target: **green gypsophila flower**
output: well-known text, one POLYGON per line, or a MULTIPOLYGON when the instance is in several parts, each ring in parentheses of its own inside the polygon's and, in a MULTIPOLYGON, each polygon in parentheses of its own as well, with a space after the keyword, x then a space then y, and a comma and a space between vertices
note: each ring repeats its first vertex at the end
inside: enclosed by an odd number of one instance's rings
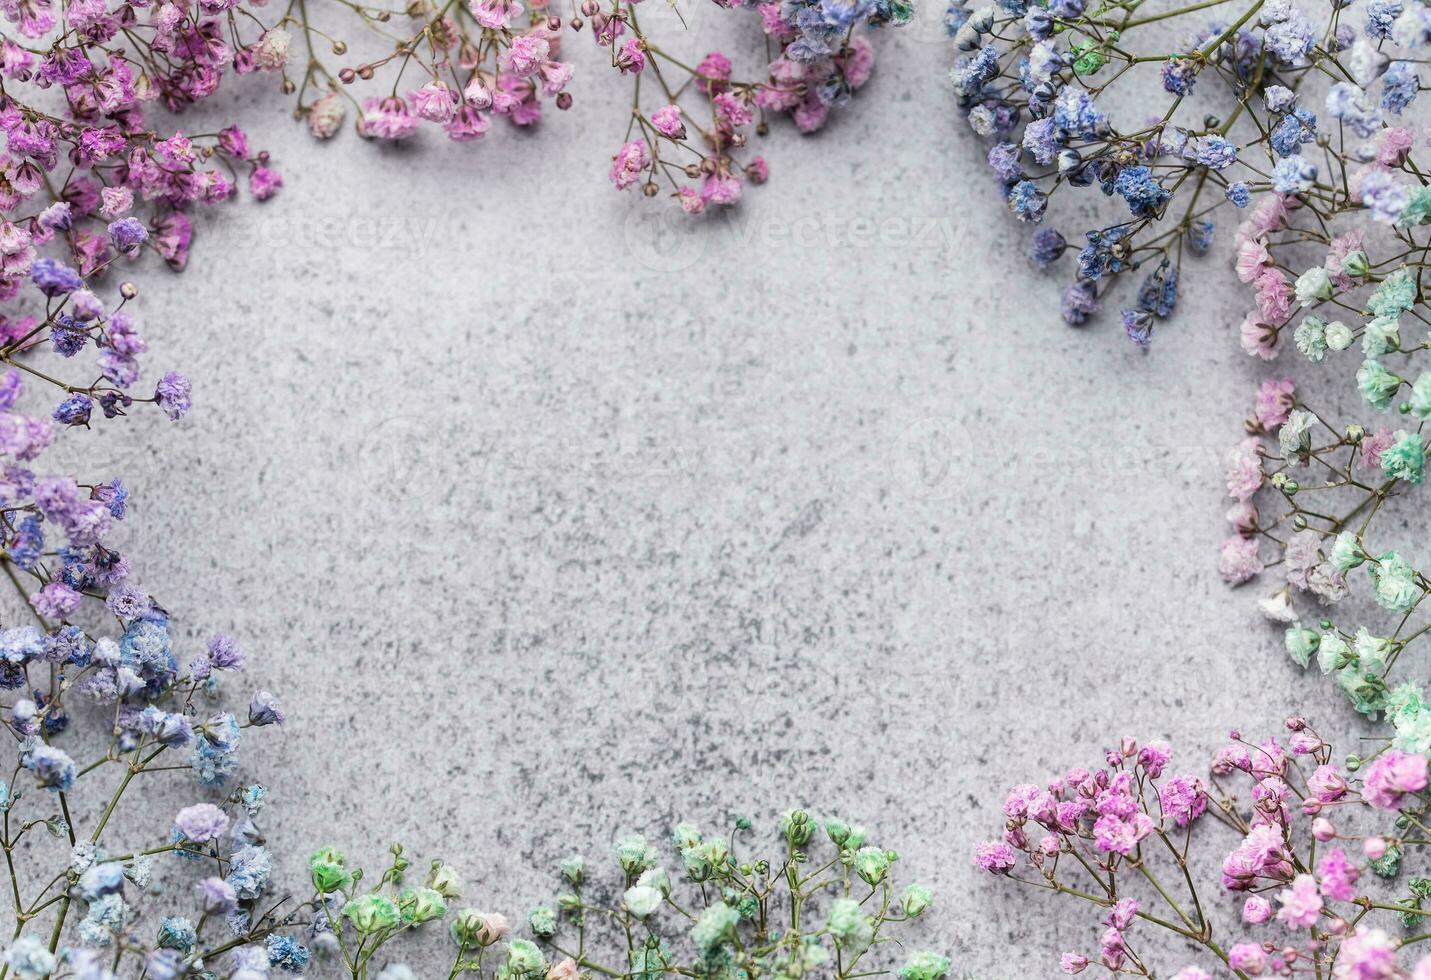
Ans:
POLYGON ((1294 341, 1299 351, 1311 361, 1317 363, 1324 360, 1328 347, 1326 337, 1327 320, 1319 316, 1309 315, 1303 319, 1294 332, 1294 341))
POLYGON ((691 932, 691 939, 701 951, 708 954, 733 937, 739 918, 738 912, 723 902, 718 901, 704 909, 691 932))
POLYGON ((641 885, 636 885, 626 890, 623 898, 623 902, 627 910, 638 919, 645 919, 654 913, 660 906, 663 900, 662 894, 657 888, 641 885))
POLYGON ((385 896, 376 894, 367 894, 351 900, 344 905, 342 914, 349 920, 360 935, 370 935, 386 930, 395 928, 403 921, 398 906, 385 896))
POLYGON ((840 898, 833 902, 830 909, 827 928, 835 943, 842 949, 852 951, 860 951, 868 947, 874 937, 874 926, 869 917, 865 915, 859 903, 852 899, 840 898))
POLYGON ((1389 551, 1367 566, 1378 604, 1394 612, 1403 613, 1410 609, 1417 597, 1414 568, 1394 551, 1389 551))
POLYGON ((1420 435, 1403 430, 1396 432, 1394 443, 1382 451, 1381 464, 1387 476, 1415 485, 1419 485, 1424 482, 1425 456, 1425 448, 1420 435))
POLYGON ((1403 379, 1389 372, 1376 359, 1368 359, 1363 361, 1356 375, 1358 389, 1365 401, 1374 408, 1384 411, 1390 408, 1391 402, 1403 379))
POLYGON ((1354 533, 1345 531, 1338 534, 1333 544, 1329 558, 1334 567, 1343 574, 1352 569, 1361 565, 1366 559, 1367 555, 1354 533))
POLYGON ((950 962, 947 958, 931 952, 916 952, 911 955, 899 972, 900 980, 942 980, 949 972, 950 962))
POLYGON ((510 943, 507 952, 506 969, 512 974, 518 976, 530 976, 545 973, 545 960, 540 948, 529 940, 517 939, 510 943))
POLYGON ((1288 653, 1295 663, 1304 668, 1308 666, 1311 657, 1318 649, 1320 638, 1315 631, 1302 627, 1299 621, 1284 632, 1284 642, 1288 653))

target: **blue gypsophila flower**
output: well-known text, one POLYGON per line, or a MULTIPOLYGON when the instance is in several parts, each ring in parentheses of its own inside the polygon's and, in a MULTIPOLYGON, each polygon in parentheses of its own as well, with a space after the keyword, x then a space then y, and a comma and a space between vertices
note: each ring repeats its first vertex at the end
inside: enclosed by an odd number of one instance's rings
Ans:
POLYGON ((1046 117, 1029 123, 1025 128, 1022 139, 1022 147, 1041 165, 1048 166, 1054 161, 1057 151, 1057 134, 1054 119, 1046 117))
POLYGON ((1175 56, 1162 63, 1161 79, 1164 90, 1176 96, 1185 96, 1192 92, 1196 82, 1198 70, 1198 63, 1195 59, 1175 56))
POLYGON ((1020 148, 1012 143, 999 142, 990 147, 987 158, 990 166, 1002 184, 1007 186, 1019 182, 1024 176, 1024 171, 1020 161, 1020 148))
MULTIPOLYGON (((1299 10, 1287 6, 1284 18, 1267 26, 1264 34, 1266 47, 1277 59, 1289 66, 1301 66, 1307 64, 1307 57, 1316 46, 1318 35, 1315 25, 1299 10)), ((1264 11, 1271 7, 1270 2, 1264 11)))
POLYGON ((1030 258, 1039 268, 1045 268, 1059 258, 1067 248, 1067 243, 1063 236, 1055 229, 1046 227, 1038 230, 1032 237, 1030 247, 1030 258))
POLYGON ((1121 319, 1125 332, 1129 339, 1139 346, 1145 348, 1149 346, 1154 322, 1152 315, 1145 311, 1140 310, 1122 309, 1121 314, 1121 319))
POLYGON ((195 746, 190 763, 197 779, 201 784, 214 786, 223 784, 237 769, 236 751, 242 737, 242 732, 234 716, 229 713, 224 713, 208 723, 201 737, 195 739, 195 746))
POLYGON ((195 927, 188 919, 181 916, 161 918, 157 944, 159 948, 175 950, 187 956, 194 948, 197 938, 195 927))
POLYGON ((7 550, 8 555, 17 566, 27 571, 33 569, 44 549, 44 538, 40 523, 35 516, 27 516, 18 525, 7 550))
POLYGON ((1062 91, 1054 102, 1053 119, 1059 128, 1072 134, 1085 138, 1094 138, 1107 121, 1106 116, 1097 108, 1087 93, 1081 90, 1068 87, 1062 91))
POLYGON ((1371 210, 1374 219, 1387 224, 1393 224, 1398 220, 1410 201, 1409 191, 1390 172, 1383 170, 1369 171, 1363 178, 1360 187, 1362 203, 1371 210))
POLYGON ((1168 267, 1166 261, 1147 276, 1141 286, 1138 295, 1138 308, 1160 318, 1165 318, 1172 313, 1177 301, 1179 276, 1177 268, 1168 267))
POLYGON ((1190 225, 1187 232, 1187 240, 1189 249, 1196 255, 1206 254, 1211 248, 1213 243, 1215 226, 1211 220, 1195 220, 1190 225))
POLYGON ((87 396, 81 393, 76 393, 69 396, 57 406, 52 415, 53 419, 62 424, 70 426, 82 426, 88 424, 93 406, 92 400, 87 396))
POLYGON ((1364 30, 1367 36, 1374 39, 1385 40, 1391 38, 1392 26, 1403 10, 1403 0, 1371 0, 1367 7, 1367 17, 1364 30))
POLYGON ((33 262, 30 272, 31 279, 46 296, 54 297, 75 292, 83 287, 83 280, 75 270, 50 257, 39 257, 33 262))
POLYGON ((1087 4, 1087 0, 1051 0, 1049 7, 1050 11, 1055 17, 1065 20, 1072 20, 1081 16, 1087 4))
POLYGON ((266 941, 267 948, 271 965, 286 972, 298 974, 305 970, 310 960, 309 951, 290 936, 281 934, 271 934, 266 941))
POLYGON ((1045 40, 1051 35, 1054 27, 1054 18, 1044 7, 1036 5, 1028 10, 1024 16, 1023 25, 1030 37, 1037 41, 1045 40))
POLYGON ((231 857, 230 871, 225 880, 232 887, 239 898, 243 900, 251 900, 259 897, 271 874, 272 868, 271 858, 266 849, 260 846, 250 845, 237 850, 231 857))
POLYGON ((1293 155, 1277 163, 1272 172, 1272 187, 1282 194, 1293 194, 1305 192, 1311 188, 1317 176, 1317 166, 1299 155, 1293 155))
POLYGON ((1381 109, 1356 85, 1346 82, 1338 82, 1330 87, 1326 99, 1326 107, 1331 116, 1342 121, 1364 139, 1372 137, 1382 126, 1381 109))
POLYGON ((945 32, 949 37, 953 37, 970 17, 971 12, 968 8, 957 3, 953 3, 946 8, 943 20, 945 32))
POLYGON ((1040 221, 1047 207, 1047 198, 1031 181, 1023 180, 1013 186, 1009 191, 1008 204, 1011 211, 1022 221, 1035 222, 1040 221))
POLYGON ((980 93, 988 82, 998 74, 997 54, 993 47, 985 47, 976 56, 960 58, 949 74, 956 90, 960 95, 972 98, 980 93))
POLYGON ((1155 213, 1167 202, 1172 194, 1156 182, 1149 168, 1142 166, 1124 168, 1113 181, 1113 188, 1127 203, 1132 214, 1139 217, 1155 213))
POLYGON ((1299 107, 1284 116, 1269 136, 1269 142, 1278 155, 1285 158, 1298 152, 1300 146, 1314 141, 1316 137, 1316 116, 1309 110, 1299 107))
POLYGON ((1237 153, 1237 146, 1219 135, 1205 135, 1191 142, 1191 151, 1196 162, 1203 166, 1216 170, 1224 170, 1236 161, 1237 153))
POLYGON ((1282 85, 1275 84, 1267 87, 1264 91, 1262 96, 1264 105, 1269 112, 1279 114, 1289 111, 1296 104, 1297 96, 1293 91, 1282 85))
POLYGON ((1225 194, 1227 200, 1239 209, 1247 207, 1250 202, 1250 191, 1245 182, 1238 181, 1229 185, 1225 194))
POLYGON ((89 336, 84 327, 67 314, 62 313, 56 315, 51 326, 50 338, 53 351, 63 357, 71 357, 83 350, 88 342, 89 336))
POLYGON ((1400 115, 1415 99, 1419 91, 1419 78, 1413 65, 1405 61, 1395 61, 1388 68, 1383 78, 1382 108, 1400 115))
POLYGON ((56 792, 68 792, 72 787, 77 774, 77 764, 61 749, 34 739, 22 752, 21 765, 32 772, 41 786, 56 792))
POLYGON ((110 223, 107 228, 111 241, 119 251, 128 254, 134 253, 148 239, 149 234, 143 223, 134 217, 127 217, 110 223))
POLYGON ((1091 231, 1086 234, 1088 244, 1080 251, 1078 259, 1078 272, 1080 279, 1092 281, 1109 272, 1118 273, 1124 268, 1123 258, 1125 251, 1120 243, 1127 232, 1126 227, 1121 225, 1102 231, 1091 231))
POLYGON ((1431 9, 1424 4, 1418 2, 1405 9, 1392 25, 1391 39, 1405 48, 1421 48, 1431 42, 1431 9))
POLYGON ((1098 308, 1096 287, 1092 282, 1078 281, 1069 285, 1062 294, 1061 314, 1066 323, 1075 326, 1083 324, 1098 308))

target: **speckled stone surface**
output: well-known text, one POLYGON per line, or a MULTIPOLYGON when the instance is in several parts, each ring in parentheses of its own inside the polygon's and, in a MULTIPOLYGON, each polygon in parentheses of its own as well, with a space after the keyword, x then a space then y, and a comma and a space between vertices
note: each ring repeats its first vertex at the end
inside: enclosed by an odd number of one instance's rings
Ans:
POLYGON ((464 867, 477 905, 518 915, 554 890, 554 861, 575 848, 598 857, 624 829, 660 834, 681 817, 716 825, 733 809, 765 820, 792 803, 850 815, 903 855, 903 872, 936 888, 939 910, 915 936, 952 954, 958 976, 988 980, 1054 976, 1058 948, 1097 942, 1093 916, 1052 921, 1053 905, 980 878, 969 858, 972 841, 998 832, 1004 787, 1085 762, 1120 733, 1174 739, 1198 765, 1229 726, 1261 732, 1298 704, 1344 731, 1348 713, 1322 686, 1298 677, 1252 602, 1268 585, 1228 591, 1215 572, 1225 507, 1220 471, 1262 369, 1236 346, 1243 299, 1222 252, 1186 271, 1188 300, 1145 355, 1122 338, 1114 313, 1079 331, 1057 320, 1059 277, 1036 274, 1022 257, 1027 233, 1006 215, 941 83, 949 58, 930 16, 883 41, 872 86, 816 140, 779 127, 765 142, 773 179, 731 213, 691 222, 669 206, 613 193, 604 175, 625 111, 582 40, 578 113, 551 116, 537 135, 498 133, 478 147, 365 145, 350 133, 323 147, 285 119, 281 100, 251 91, 233 105, 287 175, 280 197, 203 223, 188 273, 140 275, 151 368, 182 368, 195 379, 197 410, 173 427, 149 414, 63 445, 134 485, 136 504, 126 532, 143 582, 174 612, 188 643, 217 628, 242 637, 259 683, 281 693, 293 719, 278 736, 251 740, 250 766, 275 792, 268 829, 292 876, 313 844, 331 841, 375 864, 389 839, 464 867))

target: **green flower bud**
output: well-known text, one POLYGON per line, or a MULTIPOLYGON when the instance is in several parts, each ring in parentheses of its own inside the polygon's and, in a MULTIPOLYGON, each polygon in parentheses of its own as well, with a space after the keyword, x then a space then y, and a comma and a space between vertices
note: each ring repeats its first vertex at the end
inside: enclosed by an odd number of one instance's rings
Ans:
POLYGON ((872 886, 879 884, 887 875, 889 868, 890 860, 885 851, 872 846, 862 848, 854 855, 854 868, 857 874, 868 884, 872 886))
POLYGON ((663 899, 662 893, 656 888, 639 884, 626 890, 623 900, 626 909, 634 916, 639 919, 645 919, 656 912, 662 903, 663 899))
POLYGON ((562 860, 558 866, 562 874, 572 885, 580 885, 584 877, 585 859, 580 855, 572 855, 562 860))
POLYGON ((431 888, 438 892, 445 898, 460 898, 463 885, 461 878, 451 866, 441 862, 434 862, 429 882, 431 888))
POLYGON ((844 822, 834 818, 825 820, 824 829, 829 839, 838 847, 843 846, 850 834, 850 827, 844 822))
POLYGON ((673 833, 674 844, 678 850, 682 850, 699 845, 703 838, 698 828, 690 823, 682 822, 675 827, 673 833))
POLYGON ((615 847, 618 860, 623 870, 629 875, 636 875, 654 865, 656 857, 642 835, 633 833, 625 836, 618 840, 615 847))
POLYGON ((929 890, 917 884, 910 884, 905 891, 901 903, 905 915, 909 917, 916 917, 922 914, 932 904, 933 896, 929 890))
POLYGON ((510 973, 517 976, 528 976, 545 973, 546 967, 544 956, 539 948, 529 940, 517 939, 509 944, 506 966, 510 973))
POLYGON ((367 894, 351 900, 344 905, 342 913, 352 924, 360 936, 367 936, 398 927, 401 923, 402 917, 398 907, 388 897, 378 894, 367 894))
POLYGON ((581 906, 581 898, 576 894, 569 891, 558 896, 557 901, 559 909, 566 912, 576 912, 581 906))
POLYGON ((418 925, 444 917, 447 909, 443 895, 431 887, 405 889, 399 896, 398 903, 404 922, 411 925, 418 925))
POLYGON ((788 842, 795 847, 802 847, 808 843, 813 834, 815 825, 807 812, 802 809, 787 811, 781 818, 780 827, 788 842))

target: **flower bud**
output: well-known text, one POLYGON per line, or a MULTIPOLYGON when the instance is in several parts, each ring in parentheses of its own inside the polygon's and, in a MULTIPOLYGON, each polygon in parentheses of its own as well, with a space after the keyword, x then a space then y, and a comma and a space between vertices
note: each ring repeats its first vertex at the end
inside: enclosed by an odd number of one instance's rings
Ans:
POLYGON ((368 936, 389 929, 395 928, 403 921, 398 908, 388 897, 376 894, 367 894, 349 901, 344 907, 342 913, 353 925, 360 936, 368 936))
POLYGON ((484 913, 474 908, 467 908, 459 910, 451 927, 452 938, 462 947, 488 947, 499 941, 509 933, 510 927, 504 916, 496 913, 484 913))
POLYGON ((422 887, 405 890, 399 897, 399 905, 404 923, 418 925, 441 918, 446 914, 447 908, 443 896, 433 888, 422 887))
POLYGON ((911 884, 905 890, 901 904, 905 915, 912 918, 920 915, 932 905, 933 898, 932 893, 927 889, 917 884, 911 884))
POLYGON ((1322 843, 1326 843, 1334 839, 1336 835, 1335 827, 1330 820, 1324 817, 1317 817, 1312 824, 1312 832, 1314 839, 1322 843))
POLYGON ((1343 274, 1354 278, 1364 277, 1369 272, 1369 261, 1365 252, 1359 248, 1346 254, 1343 258, 1341 264, 1341 270, 1343 274))

